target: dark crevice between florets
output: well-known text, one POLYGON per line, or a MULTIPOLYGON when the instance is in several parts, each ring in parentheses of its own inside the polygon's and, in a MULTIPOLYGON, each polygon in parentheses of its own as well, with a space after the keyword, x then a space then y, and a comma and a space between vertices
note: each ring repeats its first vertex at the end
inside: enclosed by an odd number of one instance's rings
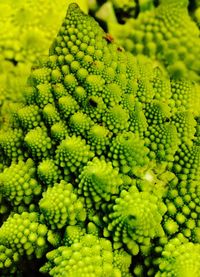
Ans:
POLYGON ((5 59, 5 60, 10 62, 15 66, 17 66, 19 62, 13 58, 14 59, 5 59))

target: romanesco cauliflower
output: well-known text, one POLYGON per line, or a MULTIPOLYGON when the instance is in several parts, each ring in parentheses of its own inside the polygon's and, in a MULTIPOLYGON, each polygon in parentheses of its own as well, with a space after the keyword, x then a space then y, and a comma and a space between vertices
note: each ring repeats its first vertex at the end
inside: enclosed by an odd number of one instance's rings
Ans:
MULTIPOLYGON (((112 40, 92 17, 82 12, 78 5, 73 3, 69 7, 62 25, 49 50, 49 54, 38 59, 33 66, 20 102, 10 104, 9 113, 2 117, 0 133, 0 276, 25 276, 32 271, 35 277, 40 273, 52 276, 90 277, 95 276, 103 277, 158 276, 181 277, 186 276, 199 277, 200 268, 200 100, 197 81, 172 73, 177 67, 177 63, 167 65, 167 69, 172 65, 170 73, 156 61, 141 55, 136 56, 126 51, 112 40)), ((185 66, 193 78, 198 72, 197 56, 199 52, 197 30, 185 14, 186 1, 173 1, 169 0, 160 4, 155 10, 147 11, 138 19, 140 30, 131 34, 137 37, 136 49, 141 50, 143 34, 150 50, 155 46, 151 31, 155 32, 162 45, 162 32, 168 35, 168 50, 162 55, 173 57, 174 51, 169 51, 179 42, 170 35, 181 35, 185 29, 171 31, 171 17, 179 24, 185 24, 192 32, 186 35, 195 43, 190 56, 187 49, 191 43, 186 44, 186 61, 185 66), (159 32, 160 24, 164 19, 168 25, 159 32), (177 13, 177 5, 180 5, 180 14, 177 13), (146 13, 155 17, 144 17, 146 13), (167 26, 170 31, 165 33, 167 26), (184 14, 187 18, 182 21, 184 14)))

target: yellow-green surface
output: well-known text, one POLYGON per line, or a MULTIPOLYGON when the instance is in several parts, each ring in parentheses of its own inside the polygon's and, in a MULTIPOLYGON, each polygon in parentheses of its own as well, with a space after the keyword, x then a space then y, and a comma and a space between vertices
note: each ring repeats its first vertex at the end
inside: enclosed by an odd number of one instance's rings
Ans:
POLYGON ((198 6, 188 6, 188 0, 132 1, 79 1, 80 7, 70 1, 10 1, 0 2, 0 17, 1 31, 0 44, 0 191, 0 276, 7 277, 43 276, 96 277, 154 277, 199 277, 200 267, 200 136, 199 43, 199 28, 193 20, 194 9, 198 6), (104 30, 100 25, 106 28, 105 20, 110 31, 104 30))

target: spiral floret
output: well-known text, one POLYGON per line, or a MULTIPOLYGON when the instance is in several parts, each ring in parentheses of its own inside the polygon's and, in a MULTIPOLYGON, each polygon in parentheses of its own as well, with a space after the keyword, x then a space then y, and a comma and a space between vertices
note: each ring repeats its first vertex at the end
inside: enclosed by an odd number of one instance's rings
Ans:
POLYGON ((103 201, 108 202, 111 200, 111 196, 119 194, 119 188, 122 183, 122 179, 121 179, 117 169, 114 169, 111 163, 101 159, 95 158, 85 166, 79 177, 79 189, 78 191, 80 195, 84 195, 87 206, 90 207, 93 205, 98 209, 100 205, 102 205, 103 201))
POLYGON ((86 217, 86 213, 82 202, 73 191, 73 188, 71 184, 65 182, 64 180, 59 183, 55 183, 53 187, 49 187, 43 194, 43 196, 39 203, 40 210, 41 210, 47 222, 51 227, 51 229, 60 229, 66 225, 74 225, 80 221, 84 221, 86 217))
POLYGON ((75 172, 77 168, 81 168, 80 167, 85 165, 94 155, 94 153, 90 150, 90 146, 86 144, 85 140, 80 138, 73 135, 72 137, 68 137, 64 140, 61 143, 58 147, 56 151, 56 163, 63 167, 67 166, 70 172, 75 172))
POLYGON ((143 140, 139 138, 138 134, 135 134, 131 132, 122 132, 112 139, 110 146, 109 153, 108 151, 108 156, 112 161, 113 166, 119 168, 121 172, 126 174, 134 170, 134 168, 139 166, 143 166, 148 163, 148 159, 147 155, 149 151, 144 145, 144 141, 143 140))
POLYGON ((151 194, 147 192, 139 192, 135 186, 133 186, 127 191, 123 190, 118 198, 116 199, 111 211, 108 215, 109 216, 104 218, 108 225, 105 231, 105 235, 113 237, 114 243, 114 248, 120 248, 124 243, 126 246, 133 255, 137 255, 139 251, 143 249, 144 246, 149 247, 151 243, 151 239, 161 236, 164 234, 161 224, 162 218, 166 210, 165 206, 156 196, 151 194))

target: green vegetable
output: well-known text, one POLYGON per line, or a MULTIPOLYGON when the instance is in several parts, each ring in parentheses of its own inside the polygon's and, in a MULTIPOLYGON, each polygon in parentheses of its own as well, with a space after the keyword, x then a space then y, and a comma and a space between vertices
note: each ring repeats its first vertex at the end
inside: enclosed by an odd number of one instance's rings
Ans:
MULTIPOLYGON (((189 76, 190 79, 199 80, 199 70, 200 66, 199 61, 200 53, 199 46, 200 42, 199 35, 199 29, 190 16, 188 12, 188 0, 160 0, 158 7, 141 12, 139 14, 137 18, 131 18, 127 19, 125 24, 116 23, 108 20, 108 31, 112 34, 113 38, 127 50, 132 52, 135 55, 143 54, 162 63, 168 70, 171 76, 178 78, 186 78, 189 76)), ((198 19, 198 9, 196 12, 196 16, 198 19)))
MULTIPOLYGON (((70 5, 62 25, 50 48, 48 55, 42 57, 35 62, 19 103, 11 103, 9 114, 2 115, 2 126, 0 130, 0 258, 0 275, 5 276, 24 276, 34 269, 33 274, 47 274, 51 276, 109 276, 114 277, 145 276, 198 276, 200 269, 200 133, 200 109, 199 84, 192 79, 199 73, 193 66, 198 63, 196 55, 199 49, 191 50, 193 62, 186 61, 188 76, 170 73, 158 63, 142 55, 134 56, 116 44, 91 16, 87 15, 74 3, 70 5)), ((155 13, 158 22, 177 14, 177 21, 185 14, 186 1, 174 1, 168 0, 155 9, 144 13, 155 13), (180 9, 180 16, 177 12, 177 4, 180 9)), ((139 28, 149 29, 149 19, 153 25, 154 17, 145 17, 141 14, 139 28)), ((195 44, 199 39, 192 37, 198 33, 195 28, 188 35, 195 44)), ((151 31, 144 34, 151 40, 151 31)), ((192 28, 187 15, 185 22, 192 28)), ((137 39, 141 39, 139 31, 137 39)))

